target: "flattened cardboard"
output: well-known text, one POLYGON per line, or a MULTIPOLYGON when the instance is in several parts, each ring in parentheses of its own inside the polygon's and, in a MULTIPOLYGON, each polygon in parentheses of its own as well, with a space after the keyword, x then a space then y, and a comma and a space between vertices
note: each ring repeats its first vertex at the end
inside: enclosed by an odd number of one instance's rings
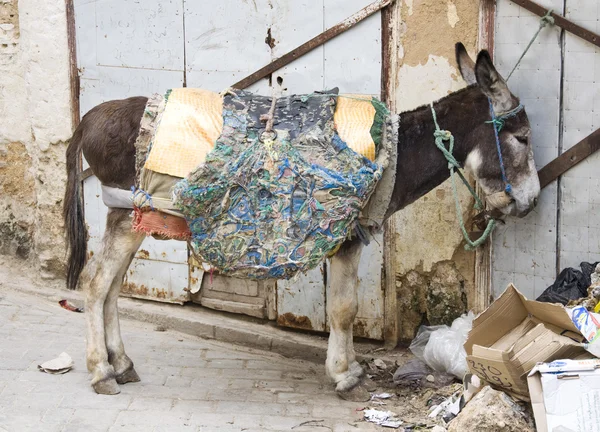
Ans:
POLYGON ((566 431, 575 432, 600 432, 600 405, 598 401, 600 397, 600 369, 593 369, 598 366, 598 360, 585 360, 581 362, 566 360, 564 362, 543 363, 537 365, 528 376, 528 383, 536 426, 538 432, 566 431), (579 365, 581 365, 581 370, 577 370, 579 365), (559 366, 562 363, 566 366, 559 366))
POLYGON ((545 362, 560 358, 576 358, 585 352, 581 344, 583 338, 573 323, 564 307, 557 304, 542 303, 526 299, 511 283, 502 295, 485 311, 476 318, 464 346, 467 354, 467 362, 472 373, 493 385, 522 398, 528 398, 527 374, 539 362, 545 362), (576 337, 578 341, 562 335, 566 333, 576 337))

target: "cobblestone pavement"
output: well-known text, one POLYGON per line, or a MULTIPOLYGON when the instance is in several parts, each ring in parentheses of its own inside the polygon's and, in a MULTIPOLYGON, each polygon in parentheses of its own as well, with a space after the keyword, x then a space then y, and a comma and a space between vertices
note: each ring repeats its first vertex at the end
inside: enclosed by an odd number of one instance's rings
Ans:
POLYGON ((324 376, 324 367, 310 362, 296 361, 256 350, 196 338, 133 321, 122 320, 122 330, 127 352, 134 362, 142 381, 121 386, 121 394, 114 396, 97 396, 89 385, 85 362, 84 315, 67 311, 45 299, 4 289, 0 293, 0 431, 20 432, 25 431, 231 431, 355 431, 380 430, 377 426, 361 421, 363 404, 339 400, 324 376), (71 355, 75 363, 75 368, 65 375, 50 375, 37 370, 37 364, 56 357, 63 351, 71 355))

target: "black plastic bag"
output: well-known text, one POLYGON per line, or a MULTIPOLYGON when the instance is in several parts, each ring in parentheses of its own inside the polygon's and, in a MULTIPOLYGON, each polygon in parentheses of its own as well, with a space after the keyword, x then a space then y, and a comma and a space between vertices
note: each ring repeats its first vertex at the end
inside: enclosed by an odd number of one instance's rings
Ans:
POLYGON ((536 300, 541 302, 558 303, 565 305, 571 300, 576 300, 588 296, 588 288, 591 284, 591 279, 590 277, 598 263, 591 264, 583 261, 580 265, 581 271, 574 268, 566 268, 562 270, 555 282, 542 293, 536 300))

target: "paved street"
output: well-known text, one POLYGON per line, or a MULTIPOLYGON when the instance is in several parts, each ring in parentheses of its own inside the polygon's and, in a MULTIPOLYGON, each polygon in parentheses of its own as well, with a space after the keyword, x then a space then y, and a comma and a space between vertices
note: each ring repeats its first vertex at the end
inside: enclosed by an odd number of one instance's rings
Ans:
POLYGON ((97 396, 89 385, 85 363, 84 314, 66 311, 48 300, 3 288, 0 294, 0 431, 286 431, 351 431, 378 430, 375 426, 361 421, 364 404, 347 402, 339 399, 325 378, 323 366, 307 362, 291 360, 269 353, 196 338, 133 321, 122 320, 122 330, 127 352, 134 361, 142 382, 121 386, 121 394, 114 396, 97 396), (75 368, 65 375, 50 375, 37 370, 37 364, 56 357, 63 351, 71 355, 75 363, 75 368))

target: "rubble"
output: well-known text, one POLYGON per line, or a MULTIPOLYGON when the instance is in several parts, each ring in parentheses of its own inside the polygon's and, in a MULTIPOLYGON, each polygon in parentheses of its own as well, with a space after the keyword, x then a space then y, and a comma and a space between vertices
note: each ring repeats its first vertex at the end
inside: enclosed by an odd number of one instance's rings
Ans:
POLYGON ((455 419, 451 421, 448 428, 448 432, 482 431, 491 432, 535 432, 535 428, 529 406, 516 402, 510 397, 502 392, 494 390, 490 387, 486 386, 465 406, 455 419))

